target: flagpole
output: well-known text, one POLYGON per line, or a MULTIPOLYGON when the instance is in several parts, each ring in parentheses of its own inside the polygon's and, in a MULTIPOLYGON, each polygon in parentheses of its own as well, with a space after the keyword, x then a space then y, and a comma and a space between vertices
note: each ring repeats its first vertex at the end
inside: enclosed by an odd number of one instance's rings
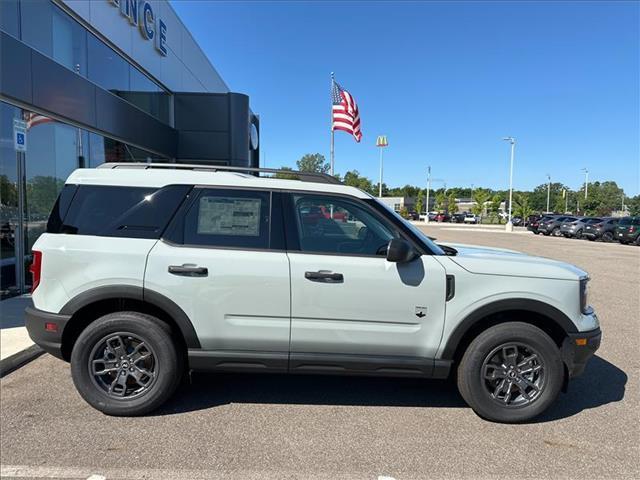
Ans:
MULTIPOLYGON (((333 177, 334 173, 334 139, 333 116, 333 101, 331 101, 331 109, 330 138, 330 173, 333 177)), ((332 95, 334 83, 334 72, 331 72, 331 82, 330 99, 332 99, 332 95)))

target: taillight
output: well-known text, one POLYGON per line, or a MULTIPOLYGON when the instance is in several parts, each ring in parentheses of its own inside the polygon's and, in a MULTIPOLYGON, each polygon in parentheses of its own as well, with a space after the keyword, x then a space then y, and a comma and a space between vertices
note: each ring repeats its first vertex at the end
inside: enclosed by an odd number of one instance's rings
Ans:
POLYGON ((633 233, 635 231, 635 227, 634 226, 630 226, 628 232, 629 233, 633 233))
POLYGON ((32 283, 31 292, 33 293, 39 285, 41 277, 42 251, 32 251, 33 256, 33 260, 30 266, 29 270, 32 275, 32 283))

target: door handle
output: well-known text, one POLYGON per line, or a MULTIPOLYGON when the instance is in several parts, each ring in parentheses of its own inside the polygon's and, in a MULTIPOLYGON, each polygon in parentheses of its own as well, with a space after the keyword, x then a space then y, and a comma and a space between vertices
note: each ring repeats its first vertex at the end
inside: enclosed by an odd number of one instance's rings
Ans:
POLYGON ((344 279, 343 275, 344 274, 321 270, 316 272, 310 271, 305 272, 305 278, 311 281, 319 282, 324 283, 343 283, 344 279))
POLYGON ((184 264, 182 265, 172 265, 168 267, 168 272, 172 274, 181 276, 198 277, 204 277, 208 276, 208 267, 202 267, 191 264, 184 264))

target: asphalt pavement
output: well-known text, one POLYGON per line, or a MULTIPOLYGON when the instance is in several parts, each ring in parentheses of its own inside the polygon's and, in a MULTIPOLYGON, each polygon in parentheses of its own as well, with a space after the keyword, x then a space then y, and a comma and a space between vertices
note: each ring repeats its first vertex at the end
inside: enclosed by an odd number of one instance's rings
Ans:
POLYGON ((444 226, 424 226, 428 234, 441 240, 504 247, 571 262, 591 273, 590 302, 597 310, 603 329, 603 344, 582 375, 545 415, 526 425, 502 425, 481 420, 465 404, 450 381, 340 377, 230 375, 195 375, 162 410, 144 418, 117 418, 105 416, 86 405, 73 388, 68 365, 46 354, 0 380, 0 475, 4 478, 161 478, 374 479, 549 478, 640 478, 640 354, 639 341, 640 283, 640 248, 575 240, 444 226))

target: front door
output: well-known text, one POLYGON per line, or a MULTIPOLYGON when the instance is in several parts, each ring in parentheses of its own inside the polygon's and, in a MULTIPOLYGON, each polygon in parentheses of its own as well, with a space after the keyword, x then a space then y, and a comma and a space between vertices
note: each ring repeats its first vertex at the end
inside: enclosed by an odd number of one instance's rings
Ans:
POLYGON ((428 373, 439 344, 443 328, 446 285, 444 268, 430 255, 423 255, 408 263, 398 264, 386 261, 386 248, 390 239, 402 235, 393 224, 362 202, 341 197, 307 194, 292 194, 285 222, 295 225, 295 238, 293 250, 288 248, 291 272, 291 286, 292 316, 290 369, 295 370, 311 370, 316 369, 369 371, 375 369, 399 372, 405 366, 424 365, 423 373, 428 373))
POLYGON ((286 370, 288 357, 290 322, 290 301, 289 264, 283 244, 276 244, 283 235, 276 232, 281 229, 281 211, 272 206, 272 194, 267 191, 250 191, 216 188, 195 189, 185 213, 175 220, 164 239, 158 242, 149 255, 145 278, 145 291, 153 291, 168 297, 184 311, 192 323, 202 348, 201 352, 190 352, 191 356, 198 356, 212 368, 217 365, 224 369, 260 368, 265 367, 286 370), (272 212, 277 211, 277 225, 271 224, 272 212))

